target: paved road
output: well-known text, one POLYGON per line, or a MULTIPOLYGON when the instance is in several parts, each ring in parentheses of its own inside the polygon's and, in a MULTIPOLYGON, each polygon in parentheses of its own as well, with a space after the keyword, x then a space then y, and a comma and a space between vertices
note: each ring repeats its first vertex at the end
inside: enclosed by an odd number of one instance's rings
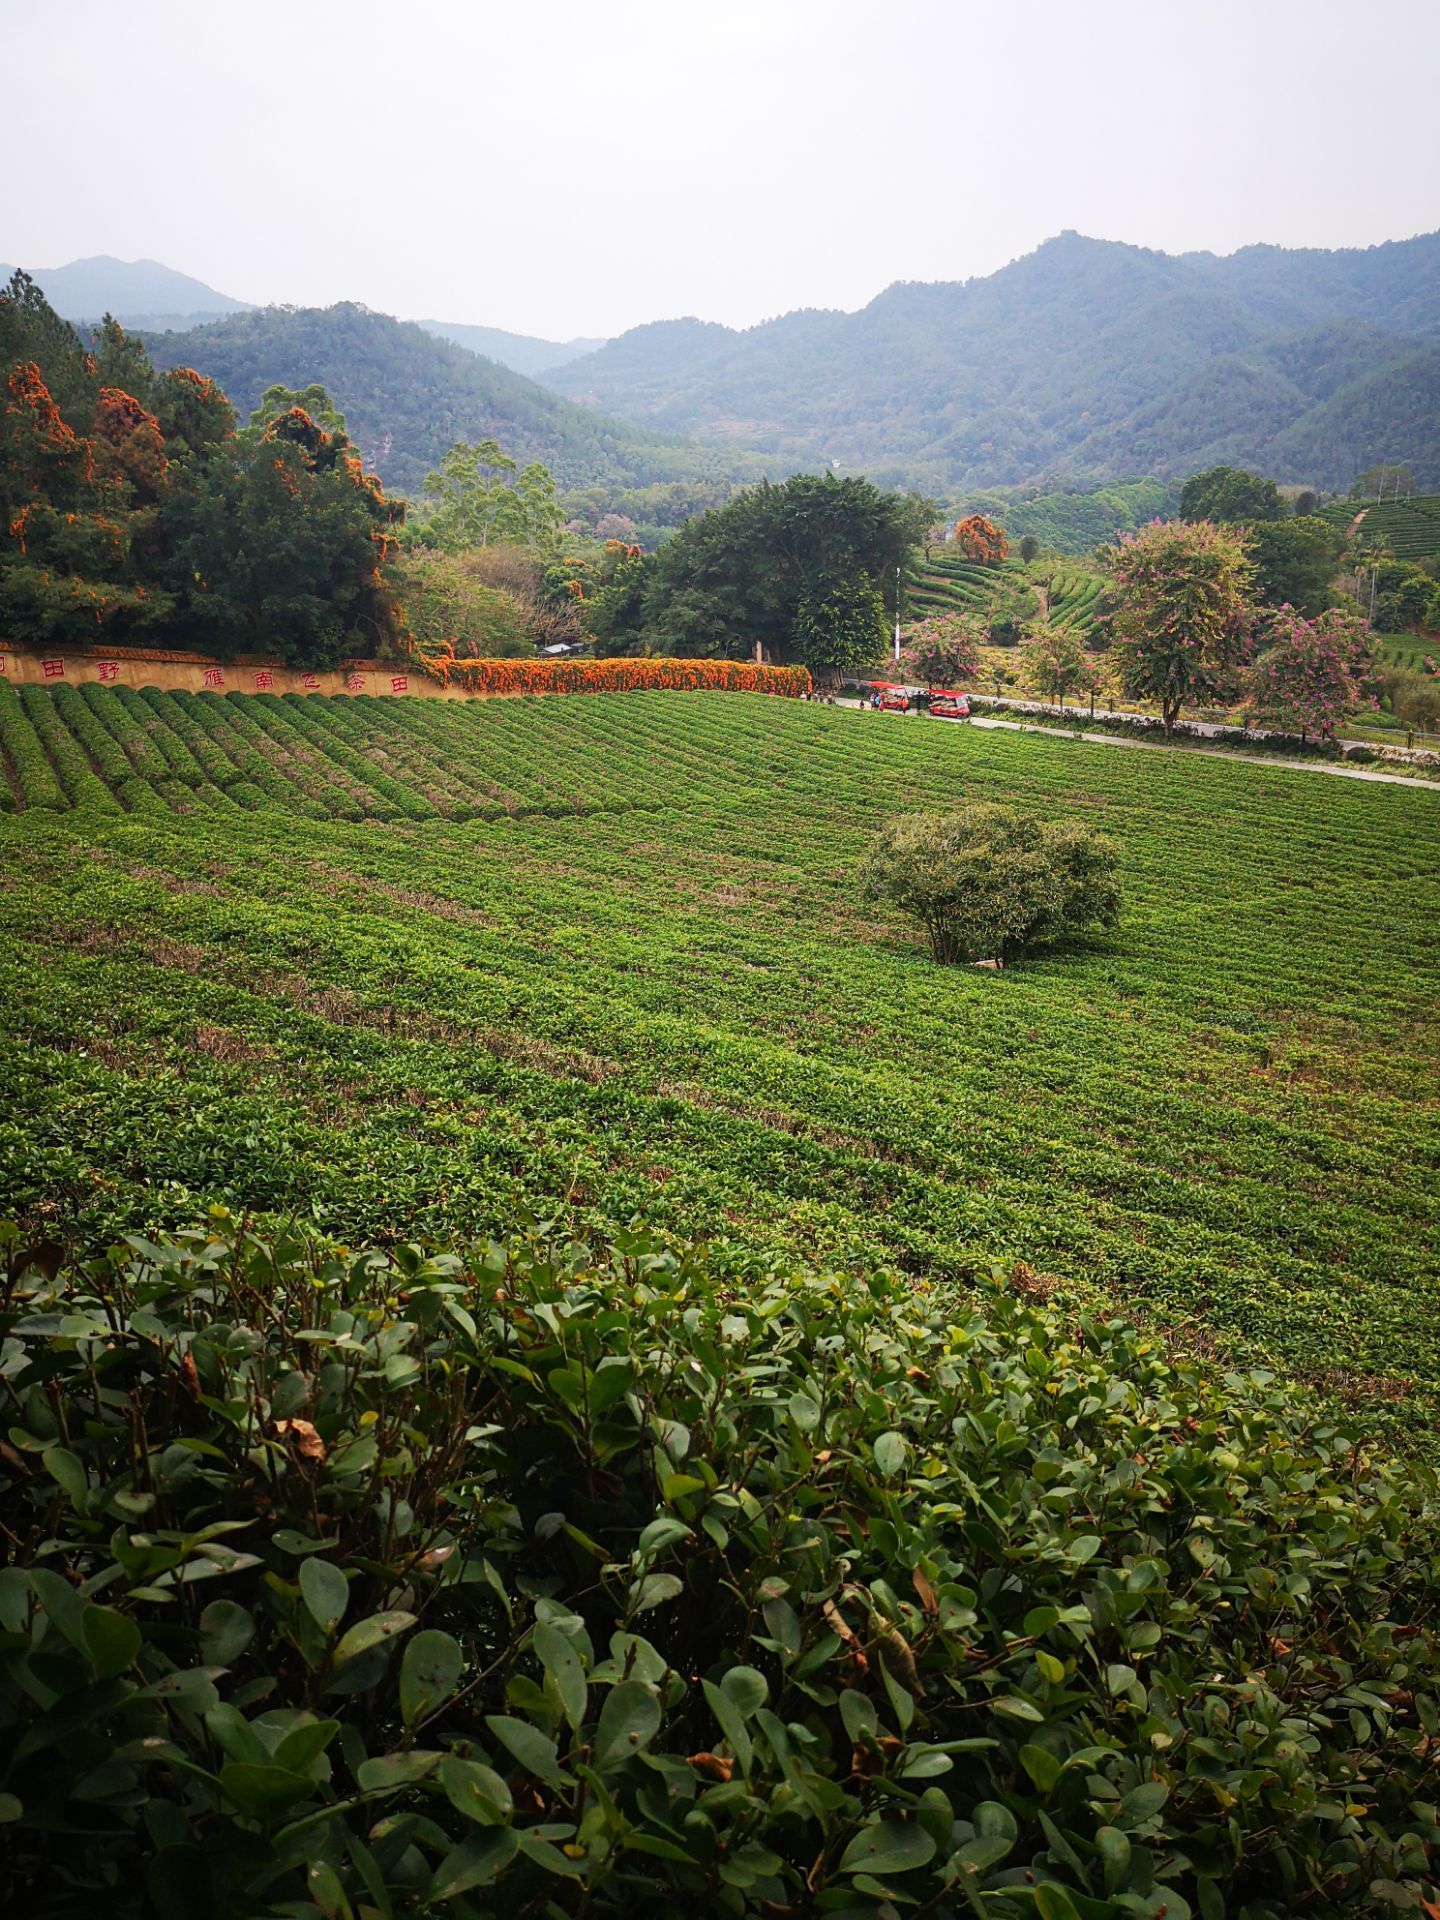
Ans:
MULTIPOLYGON (((1249 764, 1317 772, 1377 783, 1419 786, 1440 791, 1440 782, 1417 775, 1394 773, 1324 761, 1238 751, 1232 756, 1249 764)), ((1085 742, 1145 750, 1187 751, 1185 741, 1173 742, 1082 730, 1077 736, 1085 742)), ((1077 737, 1067 726, 1063 735, 1058 724, 1045 725, 976 715, 968 724, 985 728, 1027 731, 1068 738, 1077 737)), ((1006 707, 1023 711, 1054 713, 1039 703, 1004 701, 1006 707)), ((865 703, 839 699, 835 704, 863 712, 865 703)), ((1208 736, 1220 731, 1217 725, 1196 722, 1208 736)), ((1097 709, 1096 718, 1126 717, 1109 710, 1097 709)), ((1088 710, 1074 712, 1076 722, 1088 717, 1088 710)), ((888 714, 883 717, 904 719, 911 716, 902 714, 888 714)), ((1263 739, 1264 735, 1254 734, 1252 738, 1263 739)))

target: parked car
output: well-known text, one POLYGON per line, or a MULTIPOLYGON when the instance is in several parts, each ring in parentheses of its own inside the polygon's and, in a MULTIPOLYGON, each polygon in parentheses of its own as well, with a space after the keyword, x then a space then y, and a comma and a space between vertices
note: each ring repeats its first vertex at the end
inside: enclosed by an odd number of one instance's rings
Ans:
POLYGON ((963 691, 938 689, 931 692, 928 710, 932 717, 954 720, 963 720, 972 717, 967 695, 963 691))

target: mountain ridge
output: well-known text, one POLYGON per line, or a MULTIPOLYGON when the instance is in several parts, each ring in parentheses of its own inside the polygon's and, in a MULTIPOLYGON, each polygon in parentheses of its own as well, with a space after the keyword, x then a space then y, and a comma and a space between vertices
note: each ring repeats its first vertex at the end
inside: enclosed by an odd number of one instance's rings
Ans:
POLYGON ((623 419, 725 445, 739 437, 765 455, 827 463, 942 491, 1003 484, 1090 484, 1142 470, 1182 478, 1201 450, 1222 446, 1244 463, 1277 468, 1277 478, 1341 487, 1372 459, 1404 457, 1429 484, 1440 484, 1440 424, 1406 421, 1394 370, 1409 358, 1427 392, 1425 346, 1440 339, 1440 233, 1358 249, 1245 248, 1232 255, 1173 255, 1065 231, 991 275, 952 282, 896 281, 854 313, 803 308, 743 330, 688 319, 647 323, 544 375, 556 391, 623 419), (1354 405, 1340 405, 1338 385, 1319 395, 1307 390, 1325 369, 1305 355, 1336 347, 1326 328, 1351 328, 1346 379, 1354 405), (1381 375, 1386 406, 1369 434, 1357 412, 1368 384, 1381 375), (1344 435, 1324 431, 1344 416, 1344 435))

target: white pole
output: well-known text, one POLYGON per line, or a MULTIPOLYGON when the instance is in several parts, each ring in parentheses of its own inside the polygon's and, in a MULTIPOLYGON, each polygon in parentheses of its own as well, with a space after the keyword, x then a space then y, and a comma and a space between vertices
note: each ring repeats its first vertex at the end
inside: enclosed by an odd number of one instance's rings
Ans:
POLYGON ((896 572, 896 596, 894 638, 894 660, 898 664, 900 658, 901 642, 901 623, 900 606, 901 584, 901 567, 897 563, 896 572))

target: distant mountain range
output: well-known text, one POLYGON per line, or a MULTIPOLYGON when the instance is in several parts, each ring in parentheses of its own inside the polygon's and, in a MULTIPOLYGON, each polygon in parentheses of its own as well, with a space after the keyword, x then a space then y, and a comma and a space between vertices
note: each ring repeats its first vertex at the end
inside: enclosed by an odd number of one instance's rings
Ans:
POLYGON ((416 323, 428 332, 494 360, 534 379, 571 360, 596 351, 608 344, 604 338, 579 338, 563 343, 517 334, 486 326, 451 323, 422 319, 416 323))
MULTIPOLYGON (((253 310, 253 303, 237 300, 192 277, 150 260, 128 262, 109 256, 99 256, 51 269, 27 269, 49 302, 61 316, 77 323, 97 323, 107 312, 133 331, 184 331, 229 314, 253 310)), ((417 323, 430 332, 530 377, 605 346, 605 338, 581 338, 561 343, 486 326, 423 320, 417 323)), ((0 282, 10 279, 14 267, 0 264, 0 282)))
MULTIPOLYGON (((247 310, 248 304, 223 294, 194 278, 149 259, 127 262, 108 256, 97 256, 54 268, 26 268, 53 308, 65 318, 78 322, 96 322, 109 312, 131 329, 189 326, 230 313, 247 310)), ((8 281, 15 269, 0 264, 0 281, 8 281)))
POLYGON ((83 321, 107 312, 162 339, 156 358, 195 360, 249 405, 261 370, 288 384, 327 383, 390 484, 412 490, 454 438, 484 430, 529 457, 549 458, 569 485, 605 484, 625 473, 655 479, 831 467, 961 500, 969 491, 1000 486, 1087 487, 1146 473, 1168 482, 1220 461, 1256 467, 1282 480, 1339 488, 1380 460, 1409 464, 1421 489, 1440 489, 1440 233, 1365 249, 1326 251, 1253 246, 1229 256, 1161 253, 1066 232, 991 276, 966 282, 896 283, 857 313, 804 309, 741 331, 691 318, 648 323, 609 341, 552 342, 479 325, 426 321, 407 327, 348 304, 322 310, 256 309, 152 261, 86 260, 34 275, 60 312, 83 321))
POLYGON ((543 461, 564 487, 636 487, 683 478, 739 478, 759 476, 760 462, 732 448, 707 447, 603 417, 494 362, 425 330, 349 303, 323 309, 265 308, 242 312, 187 330, 143 335, 156 366, 190 365, 217 380, 244 417, 271 384, 299 388, 319 381, 346 416, 350 435, 389 488, 415 494, 452 444, 494 437, 519 462, 543 461))
POLYGON ((897 283, 857 313, 801 310, 741 332, 692 318, 640 326, 544 375, 556 391, 642 425, 756 450, 773 460, 831 464, 952 496, 978 486, 1089 484, 1143 472, 1170 480, 1223 460, 1257 467, 1281 479, 1339 488, 1376 460, 1406 461, 1423 487, 1440 487, 1440 233, 1368 249, 1330 252, 1255 246, 1229 256, 1173 256, 1067 232, 990 277, 958 283, 897 283))

